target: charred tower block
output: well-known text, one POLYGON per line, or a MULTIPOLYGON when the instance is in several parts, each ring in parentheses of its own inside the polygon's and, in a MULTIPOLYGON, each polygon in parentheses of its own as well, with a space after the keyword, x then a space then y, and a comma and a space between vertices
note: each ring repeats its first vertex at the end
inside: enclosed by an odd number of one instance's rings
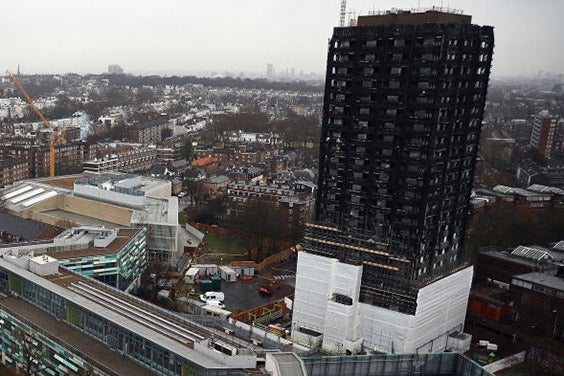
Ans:
MULTIPOLYGON (((424 304, 421 291, 447 277, 464 273, 471 276, 471 268, 464 257, 462 249, 494 43, 492 27, 471 25, 471 16, 434 10, 420 13, 390 12, 380 15, 358 17, 358 27, 336 27, 329 43, 315 222, 307 225, 304 243, 304 256, 298 264, 294 331, 297 335, 300 328, 322 332, 326 344, 327 334, 315 321, 320 319, 327 326, 329 307, 334 301, 345 302, 351 314, 350 340, 358 345, 358 330, 369 329, 354 321, 362 317, 362 308, 354 308, 356 304, 377 307, 403 315, 416 316, 424 304), (311 301, 300 306, 300 299, 308 300, 310 277, 323 258, 337 263, 327 269, 329 279, 335 278, 336 265, 358 266, 360 279, 358 290, 335 287, 335 283, 329 283, 327 292, 329 303, 324 305, 325 313, 309 314, 317 309, 311 301)), ((394 351, 387 338, 381 348, 394 351)), ((364 344, 374 342, 364 338, 364 344)))

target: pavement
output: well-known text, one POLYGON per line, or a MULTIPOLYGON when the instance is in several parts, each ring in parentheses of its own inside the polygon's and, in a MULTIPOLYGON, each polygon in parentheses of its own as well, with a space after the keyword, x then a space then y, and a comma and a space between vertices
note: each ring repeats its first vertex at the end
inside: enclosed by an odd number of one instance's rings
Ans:
POLYGON ((225 298, 224 302, 227 310, 234 312, 241 310, 247 310, 294 294, 295 286, 295 279, 296 261, 287 261, 269 269, 257 275, 251 280, 238 280, 234 282, 230 282, 222 281, 222 290, 225 294, 225 298), (260 286, 266 284, 267 286, 274 277, 280 279, 280 284, 271 287, 273 294, 269 296, 263 295, 259 293, 260 286))
POLYGON ((224 303, 227 310, 234 312, 241 310, 246 310, 260 306, 269 302, 277 300, 294 294, 294 286, 287 284, 282 279, 281 284, 271 287, 272 295, 269 296, 260 294, 259 291, 260 286, 265 284, 268 285, 271 279, 259 275, 251 280, 238 280, 234 282, 230 282, 222 281, 222 290, 225 294, 225 298, 224 303))

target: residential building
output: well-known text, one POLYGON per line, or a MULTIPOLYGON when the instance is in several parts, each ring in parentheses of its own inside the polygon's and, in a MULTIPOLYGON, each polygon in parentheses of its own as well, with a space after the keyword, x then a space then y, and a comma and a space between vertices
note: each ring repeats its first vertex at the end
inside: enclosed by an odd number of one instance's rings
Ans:
POLYGON ((420 12, 396 10, 376 15, 359 17, 357 26, 335 28, 329 43, 315 220, 308 224, 298 261, 293 319, 292 336, 306 340, 321 338, 322 346, 332 351, 356 353, 362 350, 407 353, 444 351, 449 334, 463 329, 473 270, 463 252, 467 217, 493 49, 493 27, 472 25, 470 15, 434 10, 420 12))
MULTIPOLYGON (((0 141, 0 160, 5 160, 10 159, 28 162, 29 172, 29 177, 40 177, 49 175, 49 147, 45 145, 39 146, 34 138, 11 138, 0 141)), ((81 141, 55 145, 55 173, 62 175, 79 169, 84 161, 95 158, 98 145, 81 141)))
POLYGON ((161 141, 161 133, 165 128, 169 128, 170 126, 168 119, 166 117, 162 117, 143 123, 137 124, 133 126, 128 129, 128 139, 132 142, 136 143, 149 144, 154 144, 161 141))
POLYGON ((255 183, 230 183, 227 188, 227 212, 237 216, 255 209, 252 204, 260 201, 274 205, 276 208, 281 209, 280 215, 287 217, 289 223, 303 223, 312 219, 314 207, 314 199, 312 194, 308 194, 289 187, 285 187, 255 183))
POLYGON ((26 179, 30 177, 30 166, 29 160, 21 159, 10 159, 6 160, 0 160, 0 188, 14 183, 15 182, 26 179))
POLYGON ((144 171, 149 169, 153 164, 157 163, 158 149, 139 146, 126 146, 113 149, 104 150, 106 154, 99 158, 95 158, 83 162, 83 170, 86 171, 99 173, 108 171, 131 172, 144 171))
POLYGON ((530 140, 530 146, 540 154, 543 158, 548 159, 563 153, 564 141, 564 120, 560 120, 558 116, 550 115, 548 111, 544 110, 535 116, 533 127, 530 140))
POLYGON ((223 175, 219 175, 207 179, 204 181, 204 185, 207 191, 208 196, 211 198, 215 198, 224 196, 228 185, 230 181, 230 177, 223 175))

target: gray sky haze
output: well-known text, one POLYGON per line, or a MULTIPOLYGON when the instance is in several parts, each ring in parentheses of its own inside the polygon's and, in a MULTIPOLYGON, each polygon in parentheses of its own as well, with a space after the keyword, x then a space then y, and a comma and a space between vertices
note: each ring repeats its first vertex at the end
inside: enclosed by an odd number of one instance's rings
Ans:
MULTIPOLYGON (((264 75, 269 61, 279 73, 287 69, 324 74, 328 39, 339 22, 340 0, 142 0, 1 0, 0 5, 0 72, 16 69, 19 62, 23 73, 99 73, 107 71, 108 64, 120 64, 126 72, 136 74, 208 74, 212 72, 251 72, 264 75)), ((564 73, 564 0, 451 0, 447 1, 409 0, 348 0, 348 8, 361 15, 373 10, 438 6, 442 5, 462 10, 473 17, 473 23, 494 26, 496 38, 492 76, 531 74, 540 70, 564 73)))

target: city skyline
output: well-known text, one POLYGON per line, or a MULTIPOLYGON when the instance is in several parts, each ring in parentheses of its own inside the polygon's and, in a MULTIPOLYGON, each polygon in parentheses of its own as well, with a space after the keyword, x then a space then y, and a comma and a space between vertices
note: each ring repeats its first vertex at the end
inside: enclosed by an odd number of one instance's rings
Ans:
MULTIPOLYGON (((274 65, 277 77, 294 68, 296 77, 300 72, 322 74, 325 68, 328 38, 339 21, 340 0, 299 2, 293 0, 282 2, 262 2, 251 0, 236 3, 223 0, 203 3, 184 2, 173 0, 157 3, 139 1, 134 3, 101 1, 76 3, 67 0, 35 2, 26 0, 6 4, 0 32, 4 48, 0 58, 0 70, 16 70, 19 63, 23 74, 46 73, 103 73, 110 64, 120 64, 125 72, 136 74, 183 75, 188 74, 207 75, 229 71, 235 74, 243 73, 265 76, 268 62, 274 65)), ((357 16, 372 11, 383 11, 393 8, 406 9, 420 7, 443 6, 462 10, 473 16, 472 23, 494 26, 496 33, 496 50, 492 70, 493 77, 537 74, 539 71, 561 73, 564 52, 556 48, 564 27, 557 19, 564 9, 564 3, 548 0, 535 3, 534 7, 527 1, 454 0, 447 3, 421 0, 384 1, 348 0, 348 10, 355 11, 357 16), (527 20, 526 25, 514 20, 527 20), (522 54, 528 50, 536 53, 522 54)))

